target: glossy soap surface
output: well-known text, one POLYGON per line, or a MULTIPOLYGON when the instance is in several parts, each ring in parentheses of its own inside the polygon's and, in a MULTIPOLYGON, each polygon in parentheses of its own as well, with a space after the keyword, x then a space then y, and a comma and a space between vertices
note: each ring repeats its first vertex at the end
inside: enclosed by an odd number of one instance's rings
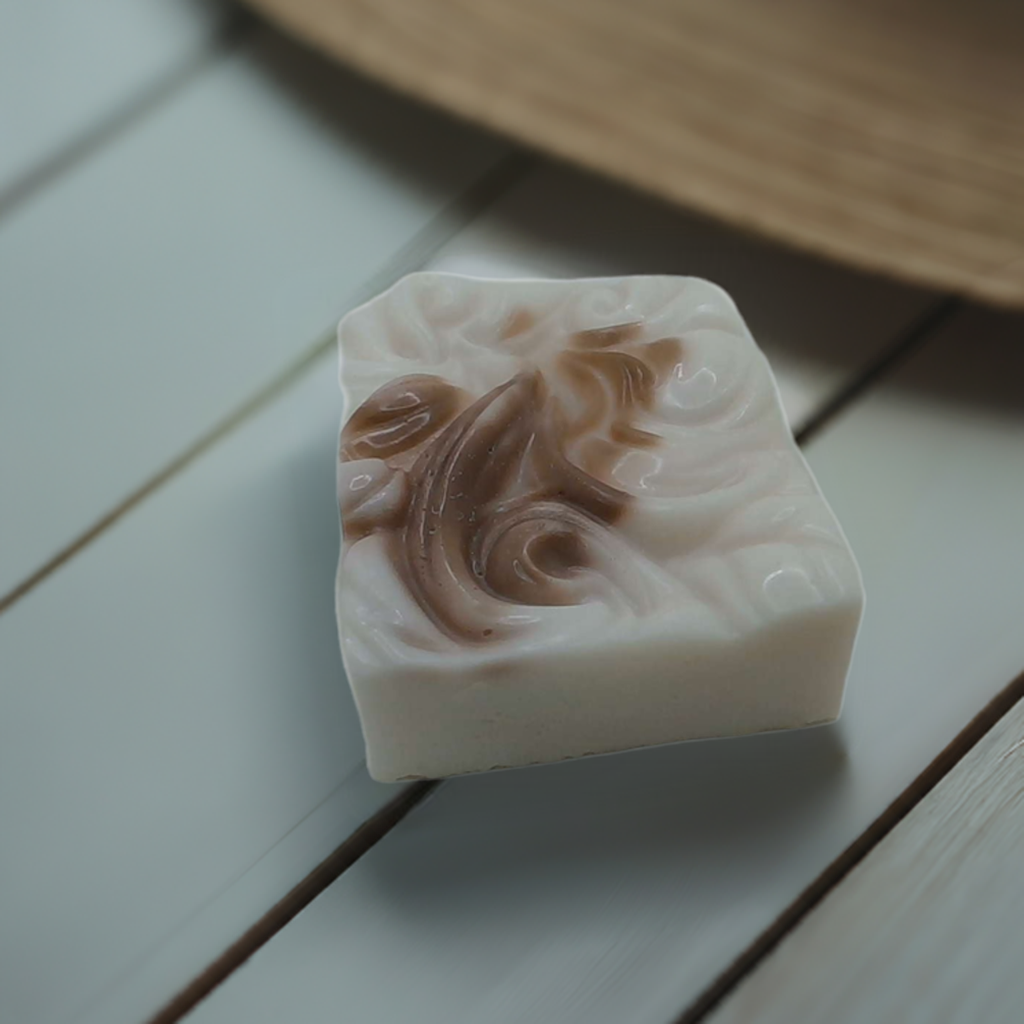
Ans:
POLYGON ((363 721, 371 773, 382 779, 429 777, 527 764, 671 741, 815 724, 835 719, 864 598, 859 573, 845 538, 787 430, 771 371, 727 294, 702 280, 675 276, 565 281, 493 281, 426 272, 412 275, 344 319, 339 330, 346 413, 339 450, 338 487, 344 537, 338 579, 338 611, 343 655, 363 721))

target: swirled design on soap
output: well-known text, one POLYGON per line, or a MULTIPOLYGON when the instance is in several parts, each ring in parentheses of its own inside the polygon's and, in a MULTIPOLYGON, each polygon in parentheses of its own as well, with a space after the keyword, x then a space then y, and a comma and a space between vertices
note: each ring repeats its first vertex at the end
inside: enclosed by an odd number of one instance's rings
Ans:
POLYGON ((727 295, 696 279, 652 277, 566 281, 487 281, 430 273, 411 276, 346 318, 340 330, 343 390, 351 413, 342 432, 338 482, 344 537, 337 592, 347 658, 354 664, 374 665, 460 658, 471 647, 481 664, 498 665, 532 651, 557 652, 607 634, 624 640, 669 621, 690 636, 739 637, 805 609, 830 607, 859 587, 842 534, 792 444, 767 365, 727 295))
POLYGON ((574 333, 552 366, 518 373, 475 401, 463 390, 435 375, 406 375, 379 388, 351 415, 340 440, 344 474, 342 513, 348 542, 375 532, 382 534, 393 567, 417 604, 443 634, 462 643, 487 643, 506 638, 519 627, 509 621, 508 606, 551 607, 597 599, 642 613, 652 600, 642 575, 628 569, 633 557, 615 528, 633 497, 607 481, 607 468, 628 448, 652 448, 660 438, 633 423, 637 413, 651 408, 658 384, 682 354, 677 338, 633 345, 641 331, 630 323, 574 333))

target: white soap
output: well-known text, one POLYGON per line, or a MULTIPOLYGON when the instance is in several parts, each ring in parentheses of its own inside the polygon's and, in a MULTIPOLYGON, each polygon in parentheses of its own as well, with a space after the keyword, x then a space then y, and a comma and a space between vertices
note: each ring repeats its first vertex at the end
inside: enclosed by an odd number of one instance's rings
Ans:
POLYGON ((852 552, 786 425, 773 375, 731 300, 720 288, 698 279, 662 276, 577 280, 489 280, 420 272, 345 317, 339 328, 342 389, 346 400, 337 475, 343 535, 337 587, 337 609, 343 659, 361 716, 371 775, 387 782, 533 764, 670 742, 816 725, 836 719, 863 606, 863 586, 852 552))

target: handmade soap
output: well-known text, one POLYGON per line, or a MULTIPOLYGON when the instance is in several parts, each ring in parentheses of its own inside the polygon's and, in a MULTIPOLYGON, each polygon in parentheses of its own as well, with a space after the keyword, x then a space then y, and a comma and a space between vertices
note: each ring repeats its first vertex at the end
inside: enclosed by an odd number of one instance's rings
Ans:
POLYGON ((344 413, 337 478, 343 538, 336 592, 342 654, 361 717, 372 776, 390 781, 519 766, 669 742, 813 725, 836 719, 863 603, 862 580, 849 546, 787 427, 771 371, 728 295, 702 280, 677 277, 500 281, 421 272, 344 317, 339 329, 344 413))

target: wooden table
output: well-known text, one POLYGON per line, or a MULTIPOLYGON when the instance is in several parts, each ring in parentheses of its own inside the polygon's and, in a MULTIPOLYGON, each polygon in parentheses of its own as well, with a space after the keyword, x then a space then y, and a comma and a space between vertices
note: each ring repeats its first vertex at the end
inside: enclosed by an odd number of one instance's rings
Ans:
POLYGON ((1024 783, 1024 518, 1024 319, 855 273, 724 229, 506 145, 332 68, 234 11, 194 0, 39 0, 0 11, 0 1021, 11 1024, 307 1022, 466 1024, 733 1022, 1021 1021, 1024 783), (422 267, 555 275, 679 272, 711 278, 731 290, 778 373, 788 416, 863 566, 869 605, 839 726, 670 748, 401 789, 371 782, 335 639, 332 589, 338 540, 333 457, 340 414, 332 329, 342 313, 408 271, 422 267))

